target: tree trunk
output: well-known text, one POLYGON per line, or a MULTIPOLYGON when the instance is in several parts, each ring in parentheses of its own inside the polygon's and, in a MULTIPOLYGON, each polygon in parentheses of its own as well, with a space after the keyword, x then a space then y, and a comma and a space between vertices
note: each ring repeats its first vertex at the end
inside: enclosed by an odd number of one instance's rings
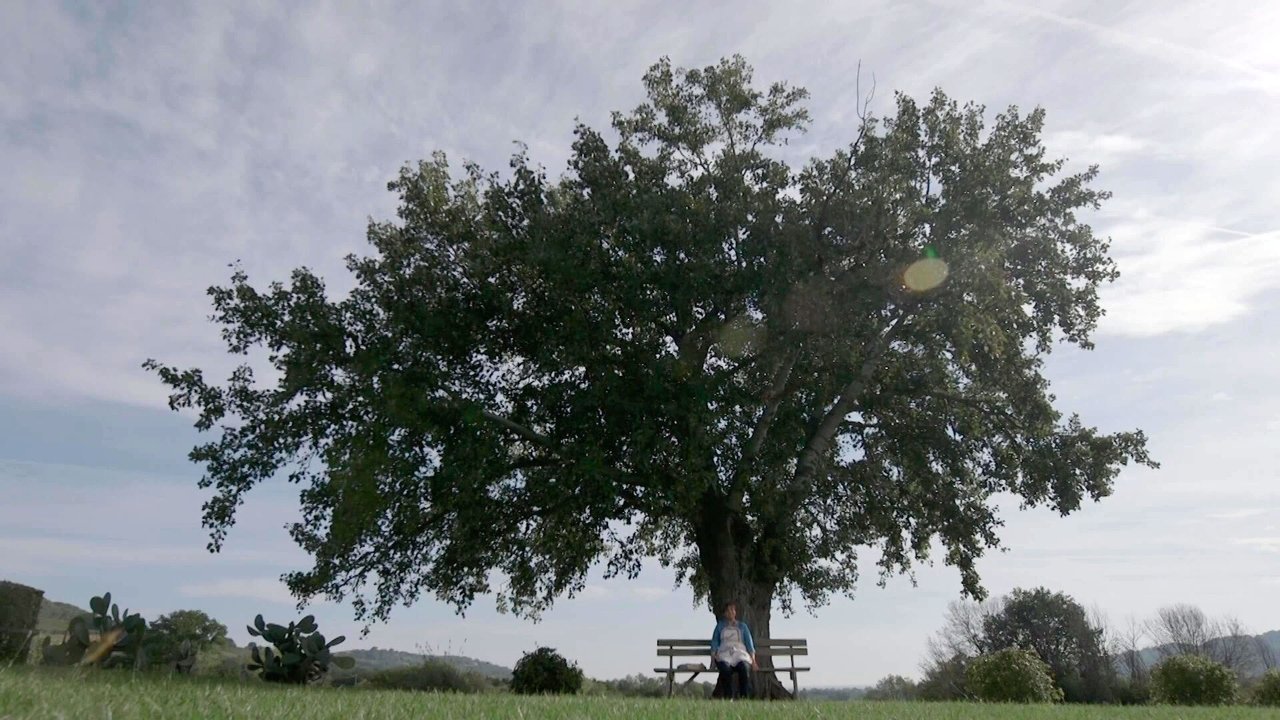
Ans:
MULTIPOLYGON (((754 545, 749 525, 737 514, 718 502, 704 503, 702 517, 698 527, 697 540, 702 568, 708 581, 709 598, 713 615, 719 619, 727 602, 732 601, 737 605, 739 619, 747 624, 757 646, 771 637, 771 608, 777 583, 755 571, 763 564, 752 553, 754 545)), ((770 656, 757 655, 760 671, 752 673, 754 697, 764 699, 792 699, 793 695, 772 672, 773 660, 770 656)), ((728 697, 728 689, 718 682, 713 697, 728 697)))

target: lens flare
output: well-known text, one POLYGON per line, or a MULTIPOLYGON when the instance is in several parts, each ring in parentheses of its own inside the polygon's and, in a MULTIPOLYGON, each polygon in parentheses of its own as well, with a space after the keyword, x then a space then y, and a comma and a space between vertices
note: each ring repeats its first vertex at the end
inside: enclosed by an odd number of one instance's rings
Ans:
POLYGON ((121 628, 113 628, 102 635, 98 642, 87 650, 82 661, 85 664, 93 664, 99 662, 111 652, 124 633, 121 628))
POLYGON ((903 283, 910 291, 921 292, 931 290, 941 285, 945 280, 948 274, 948 264, 931 252, 927 252, 926 256, 908 266, 903 276, 903 283))
POLYGON ((765 340, 765 329, 754 324, 748 317, 738 316, 725 325, 719 332, 718 340, 721 351, 730 358, 741 359, 758 350, 765 340))

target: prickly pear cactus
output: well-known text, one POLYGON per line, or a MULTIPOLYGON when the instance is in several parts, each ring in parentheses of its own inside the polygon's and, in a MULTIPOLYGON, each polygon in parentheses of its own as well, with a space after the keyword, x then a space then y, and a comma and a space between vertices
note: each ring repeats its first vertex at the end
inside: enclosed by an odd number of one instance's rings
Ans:
POLYGON ((71 620, 65 633, 61 644, 53 646, 50 638, 46 637, 41 648, 42 665, 66 666, 73 665, 81 662, 92 644, 89 621, 82 617, 76 617, 71 620))
POLYGON ((250 635, 262 638, 273 646, 261 648, 254 642, 249 644, 252 661, 246 668, 257 673, 264 681, 293 684, 304 684, 318 680, 324 676, 332 665, 346 669, 354 666, 354 658, 331 655, 331 648, 345 641, 342 635, 328 642, 319 631, 313 615, 309 615, 286 626, 264 622, 262 615, 257 615, 252 626, 247 628, 250 635))
POLYGON ((187 675, 191 674, 194 668, 197 658, 197 653, 190 640, 183 640, 175 650, 171 660, 173 669, 176 673, 187 675))

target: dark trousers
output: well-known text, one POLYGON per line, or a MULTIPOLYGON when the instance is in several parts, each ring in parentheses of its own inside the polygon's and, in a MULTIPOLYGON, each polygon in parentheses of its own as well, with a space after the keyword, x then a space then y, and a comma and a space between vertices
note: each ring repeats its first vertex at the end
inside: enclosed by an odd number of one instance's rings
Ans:
POLYGON ((723 661, 717 661, 720 680, 728 687, 729 691, 728 697, 733 698, 740 697, 739 688, 741 688, 741 697, 752 697, 752 689, 749 662, 740 662, 732 666, 723 661))

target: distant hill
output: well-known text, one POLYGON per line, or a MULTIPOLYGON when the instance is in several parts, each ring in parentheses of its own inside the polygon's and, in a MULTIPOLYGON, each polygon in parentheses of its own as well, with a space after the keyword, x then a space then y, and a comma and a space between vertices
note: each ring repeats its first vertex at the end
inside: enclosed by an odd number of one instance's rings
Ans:
MULTIPOLYGON (((350 671, 334 667, 330 669, 330 678, 334 680, 364 676, 384 670, 421 665, 428 656, 390 649, 368 648, 333 653, 338 656, 349 656, 357 662, 350 671)), ((511 669, 468 657, 447 655, 430 657, 444 661, 463 672, 475 672, 492 679, 509 680, 512 674, 511 669)), ((246 647, 224 647, 204 652, 205 662, 215 665, 245 666, 250 660, 250 650, 246 647)))
MULTIPOLYGON (((1250 638, 1250 642, 1261 640, 1270 650, 1271 656, 1280 663, 1280 630, 1273 630, 1250 638)), ((1158 646, 1143 649, 1140 653, 1141 658, 1148 669, 1152 667, 1163 659, 1162 648, 1158 646)), ((1267 668, 1255 651, 1251 655, 1251 663, 1244 668, 1244 675, 1249 677, 1261 675, 1267 668)), ((1210 641, 1211 644, 1216 641, 1210 641)))
MULTIPOLYGON (((356 671, 363 673, 408 666, 420 665, 428 656, 421 654, 373 647, 368 649, 361 649, 339 652, 334 654, 349 656, 356 660, 356 671)), ((494 679, 511 679, 512 669, 468 657, 452 655, 429 656, 443 661, 463 672, 475 672, 494 679)))
POLYGON ((71 604, 50 600, 46 598, 42 602, 37 621, 37 632, 42 634, 59 635, 65 632, 71 620, 78 616, 91 617, 91 612, 71 604))

